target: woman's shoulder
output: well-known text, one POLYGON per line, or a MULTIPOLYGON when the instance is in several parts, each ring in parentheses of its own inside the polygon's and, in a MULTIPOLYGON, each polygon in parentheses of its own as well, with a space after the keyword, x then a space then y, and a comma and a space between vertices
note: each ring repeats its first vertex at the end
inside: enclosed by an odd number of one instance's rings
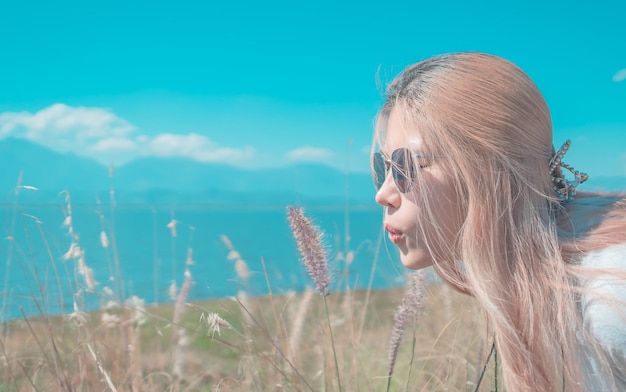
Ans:
POLYGON ((586 327, 600 342, 605 347, 619 350, 626 354, 626 243, 621 243, 587 253, 580 261, 580 266, 589 270, 588 277, 582 283, 583 294, 581 300, 583 320, 586 327))
POLYGON ((618 269, 623 270, 626 274, 626 242, 623 243, 611 245, 601 249, 592 250, 582 257, 579 264, 583 267, 605 269, 618 269))

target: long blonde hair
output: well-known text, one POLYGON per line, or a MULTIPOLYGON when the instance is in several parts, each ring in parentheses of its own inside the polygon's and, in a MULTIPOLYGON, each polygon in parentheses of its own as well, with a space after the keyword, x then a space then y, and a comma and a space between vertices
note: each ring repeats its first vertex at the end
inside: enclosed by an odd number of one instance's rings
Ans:
MULTIPOLYGON (((392 111, 406 124, 418 128, 424 144, 432 154, 442 155, 462 201, 458 207, 465 220, 455 240, 447 244, 447 258, 434 259, 434 268, 442 278, 460 291, 472 294, 484 310, 494 333, 507 391, 528 391, 581 390, 580 364, 577 360, 576 334, 582 326, 576 303, 579 294, 575 283, 581 271, 573 269, 573 261, 590 249, 626 241, 626 208, 621 195, 593 210, 611 218, 606 218, 584 232, 577 229, 571 212, 586 203, 563 203, 552 188, 548 163, 553 156, 552 127, 549 109, 539 90, 526 74, 511 62, 495 56, 479 53, 456 53, 431 58, 409 67, 388 86, 384 105, 379 114, 374 144, 383 145, 386 123, 392 111), (621 230, 614 231, 616 225, 621 225, 621 230)), ((439 195, 431 195, 428 188, 418 180, 416 185, 427 213, 429 203, 437 203, 439 195)), ((587 200, 596 196, 579 194, 579 200, 587 200)))

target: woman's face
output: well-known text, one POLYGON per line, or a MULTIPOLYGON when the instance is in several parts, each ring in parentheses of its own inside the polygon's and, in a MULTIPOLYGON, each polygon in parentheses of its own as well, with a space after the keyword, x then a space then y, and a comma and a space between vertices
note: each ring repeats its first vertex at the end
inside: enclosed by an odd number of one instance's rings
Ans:
MULTIPOLYGON (((445 156, 436 156, 429 158, 417 158, 418 172, 416 182, 420 182, 404 193, 399 191, 389 170, 381 187, 376 194, 376 202, 385 207, 384 226, 390 240, 398 247, 402 264, 411 269, 419 269, 432 265, 434 260, 440 261, 452 261, 451 250, 455 245, 462 222, 462 216, 458 193, 455 190, 445 156), (429 191, 428 204, 422 191, 429 191)), ((384 143, 381 151, 385 159, 389 159, 394 151, 399 148, 408 148, 412 153, 424 155, 424 151, 431 151, 424 145, 419 129, 406 128, 394 110, 389 115, 384 143)))

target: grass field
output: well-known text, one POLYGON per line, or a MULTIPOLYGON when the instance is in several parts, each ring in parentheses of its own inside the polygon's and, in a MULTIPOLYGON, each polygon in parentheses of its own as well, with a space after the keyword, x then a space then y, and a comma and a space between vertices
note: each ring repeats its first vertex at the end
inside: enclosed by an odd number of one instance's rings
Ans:
MULTIPOLYGON (((69 317, 46 317, 8 322, 3 327, 1 340, 0 391, 63 390, 90 391, 100 390, 137 391, 206 391, 339 390, 321 295, 311 292, 275 297, 227 299, 187 304, 178 323, 172 324, 175 304, 142 309, 124 308, 69 317)), ((471 299, 456 293, 441 285, 432 285, 428 287, 424 313, 408 329, 402 339, 390 388, 394 391, 473 391, 488 350, 484 347, 477 311, 471 299)), ((392 289, 369 292, 361 291, 330 294, 328 299, 341 385, 344 391, 378 391, 386 389, 389 363, 388 352, 394 312, 403 294, 402 290, 392 289)), ((491 363, 481 389, 488 391, 494 380, 491 363)))
MULTIPOLYGON (((320 285, 304 292, 273 295, 268 281, 269 296, 252 297, 243 290, 234 298, 189 303, 186 298, 194 278, 186 271, 184 284, 171 288, 172 303, 149 307, 138 297, 123 298, 111 292, 96 294, 113 298, 95 312, 85 312, 76 304, 73 312, 63 315, 46 315, 16 319, 0 324, 0 391, 397 391, 489 391, 495 388, 494 359, 486 364, 491 345, 490 337, 485 336, 480 312, 472 299, 440 284, 417 285, 419 293, 408 293, 404 289, 352 290, 348 287, 325 296, 320 294, 320 285), (485 371, 480 388, 475 385, 485 371), (419 301, 419 311, 410 308, 419 301)), ((68 198, 66 224, 73 241, 63 259, 74 263, 75 296, 94 289, 87 261, 71 225, 71 205, 68 198)), ((246 265, 225 236, 222 241, 230 248, 229 258, 242 279, 246 278, 246 265)), ((315 282, 318 265, 306 265, 315 282)), ((111 246, 109 239, 103 230, 102 247, 111 246)), ((310 248, 300 248, 305 265, 310 248)))

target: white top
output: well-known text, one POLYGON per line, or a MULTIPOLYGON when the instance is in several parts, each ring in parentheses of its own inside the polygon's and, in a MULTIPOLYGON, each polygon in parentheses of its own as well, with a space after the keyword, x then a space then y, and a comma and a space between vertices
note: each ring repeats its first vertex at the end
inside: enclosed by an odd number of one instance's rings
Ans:
MULTIPOLYGON (((581 309, 584 326, 608 353, 608 370, 606 365, 602 366, 588 346, 583 343, 585 339, 580 336, 582 363, 587 370, 585 373, 586 389, 590 391, 626 391, 626 281, 607 273, 591 277, 580 284, 585 291, 581 299, 581 309)), ((626 243, 610 246, 601 250, 591 252, 581 259, 580 266, 602 269, 618 269, 626 273, 626 243)))

